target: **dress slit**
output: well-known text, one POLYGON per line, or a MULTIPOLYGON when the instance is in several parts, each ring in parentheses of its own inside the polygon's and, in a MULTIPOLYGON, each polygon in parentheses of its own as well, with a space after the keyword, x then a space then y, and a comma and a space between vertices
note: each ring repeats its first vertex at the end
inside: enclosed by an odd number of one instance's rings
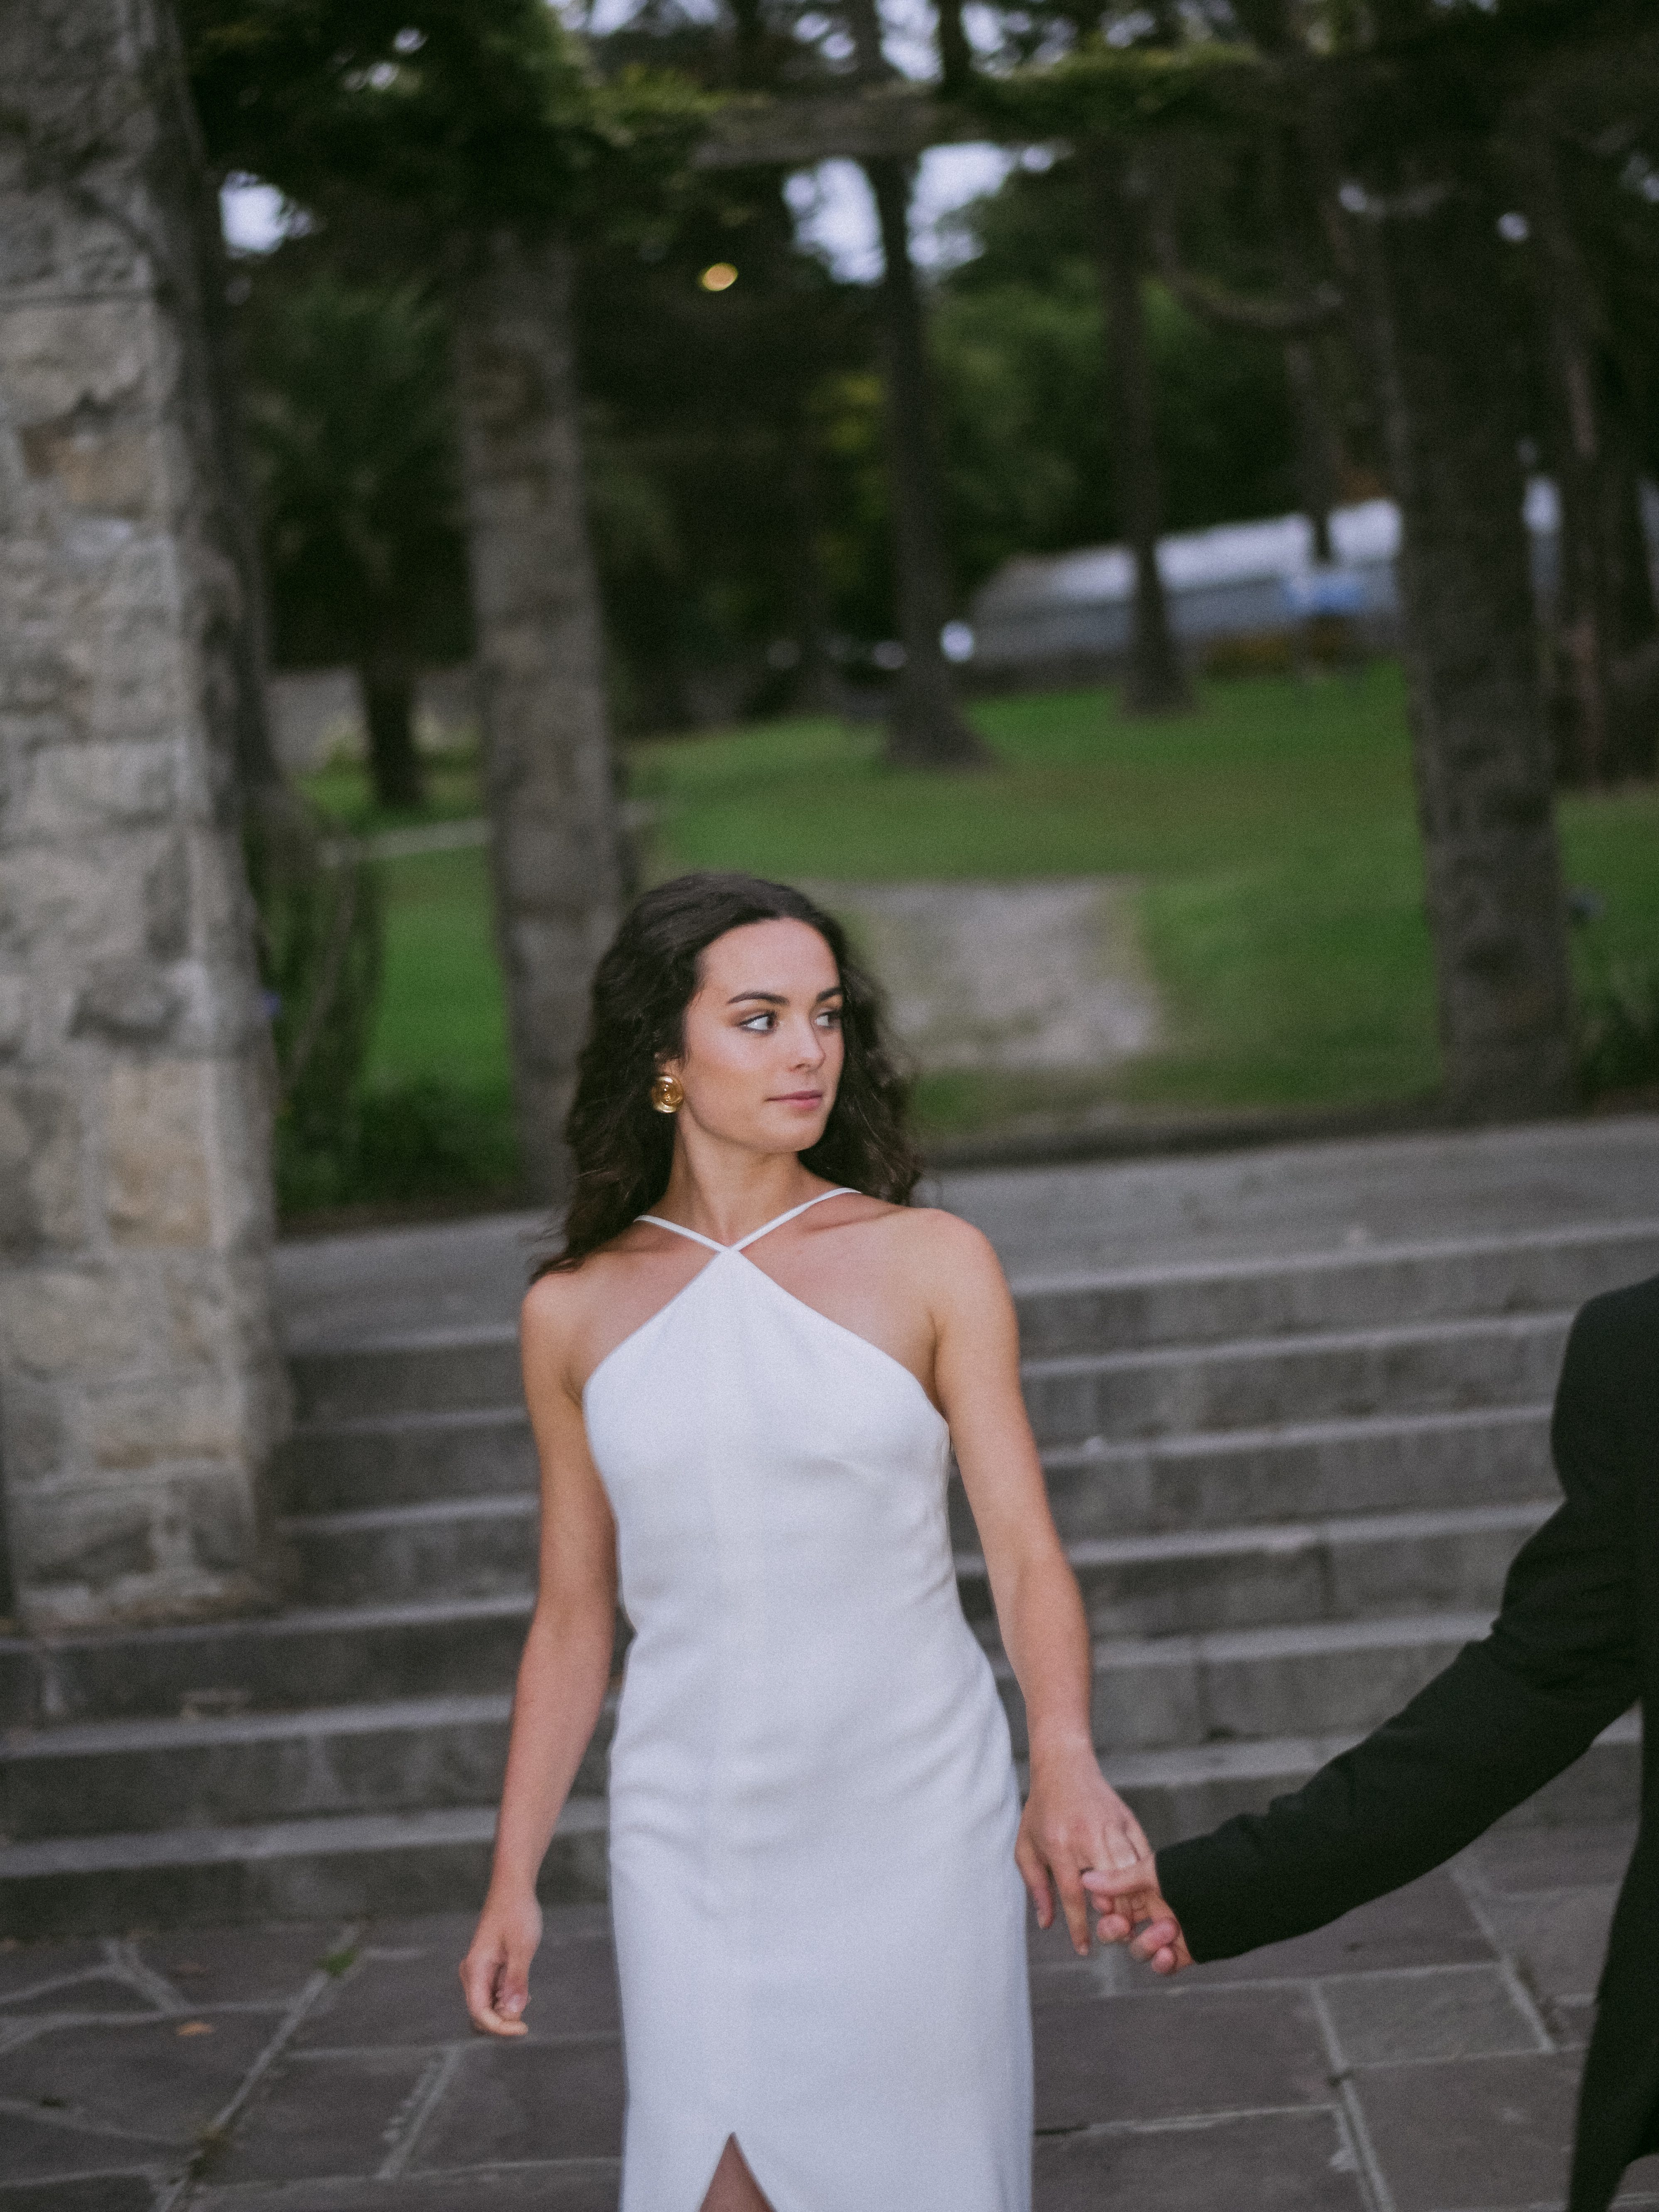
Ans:
POLYGON ((728 2150, 734 2151, 749 2182, 767 2209, 767 2212, 777 2212, 773 2201, 759 2182, 734 2130, 730 2132, 723 2143, 697 2212, 706 2212, 710 2197, 728 2150))

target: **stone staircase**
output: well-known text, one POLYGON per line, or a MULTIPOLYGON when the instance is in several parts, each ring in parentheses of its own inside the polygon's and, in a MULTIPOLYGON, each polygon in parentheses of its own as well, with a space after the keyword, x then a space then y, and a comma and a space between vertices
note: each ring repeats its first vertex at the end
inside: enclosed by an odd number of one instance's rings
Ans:
MULTIPOLYGON (((1490 1620, 1509 1558, 1553 1507, 1547 1416, 1571 1311, 1594 1292, 1659 1271, 1659 1210, 1650 1218, 1017 1280, 1030 1407, 1096 1638, 1097 1736, 1108 1771, 1159 1841, 1263 1802, 1400 1704, 1490 1620)), ((110 1930, 170 1921, 416 1911, 471 1903, 481 1893, 535 1552, 534 1469, 509 1326, 488 1322, 313 1346, 293 1360, 301 1423, 287 1458, 288 1520, 305 1602, 270 1619, 1 1644, 0 1934, 110 1930)), ((560 1898, 603 1895, 605 1718, 548 1856, 545 1891, 560 1898)), ((1596 1815, 1633 1804, 1639 1744, 1632 1715, 1534 1805, 1534 1817, 1596 1815)), ((971 1518, 954 1498, 963 1606, 989 1644, 1021 1744, 1019 1699, 999 1650, 971 1518)))

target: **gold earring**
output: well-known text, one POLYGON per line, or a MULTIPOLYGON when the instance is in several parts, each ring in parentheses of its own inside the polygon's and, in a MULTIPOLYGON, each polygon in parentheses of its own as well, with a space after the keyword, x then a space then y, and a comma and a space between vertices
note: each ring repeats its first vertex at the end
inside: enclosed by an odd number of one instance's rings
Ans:
POLYGON ((683 1087, 678 1079, 671 1073, 664 1073, 658 1076, 650 1089, 650 1102, 654 1109, 661 1114, 672 1115, 678 1112, 685 1097, 683 1087))

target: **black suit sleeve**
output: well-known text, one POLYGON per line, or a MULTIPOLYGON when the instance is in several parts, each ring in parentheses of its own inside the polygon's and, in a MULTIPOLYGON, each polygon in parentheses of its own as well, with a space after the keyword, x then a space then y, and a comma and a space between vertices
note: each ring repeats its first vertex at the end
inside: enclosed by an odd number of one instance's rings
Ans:
POLYGON ((1261 1815, 1244 1815, 1157 1854, 1160 1884, 1196 1960, 1224 1958, 1315 1928, 1438 1865, 1570 1764, 1638 1697, 1637 1580, 1632 1553, 1631 1459, 1619 1329, 1606 1328, 1596 1300, 1574 1322, 1556 1401, 1552 1440, 1565 1502, 1514 1559, 1498 1617, 1486 1639, 1469 1646, 1397 1715, 1261 1815))

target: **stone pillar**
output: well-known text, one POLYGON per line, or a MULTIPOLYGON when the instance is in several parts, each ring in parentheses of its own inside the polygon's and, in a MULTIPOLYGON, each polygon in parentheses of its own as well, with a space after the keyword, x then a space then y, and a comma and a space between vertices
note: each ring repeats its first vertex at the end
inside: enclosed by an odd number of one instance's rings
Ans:
POLYGON ((0 1438, 15 1603, 31 1632, 225 1613, 268 1602, 274 1587, 264 1476, 288 1414, 269 1282, 270 1049, 259 998, 237 817, 235 754, 252 662, 204 313, 204 227, 210 218, 170 15, 145 0, 0 0, 0 1438))

